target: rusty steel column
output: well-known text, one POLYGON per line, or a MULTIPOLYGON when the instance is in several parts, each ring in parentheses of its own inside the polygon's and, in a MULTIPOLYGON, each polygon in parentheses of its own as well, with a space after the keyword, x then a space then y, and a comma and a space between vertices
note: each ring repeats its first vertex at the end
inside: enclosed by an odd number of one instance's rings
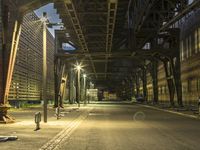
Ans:
POLYGON ((174 106, 174 98, 175 90, 173 78, 174 78, 172 72, 171 65, 171 61, 165 61, 167 60, 163 61, 164 65, 165 72, 168 86, 169 93, 170 95, 169 94, 170 98, 170 102, 171 106, 174 106))
POLYGON ((171 63, 171 67, 174 79, 174 84, 176 91, 178 105, 181 107, 183 106, 182 97, 182 88, 181 75, 181 71, 180 54, 180 29, 175 29, 175 32, 174 29, 172 33, 174 34, 174 35, 176 39, 173 44, 176 49, 175 55, 176 56, 172 58, 174 59, 170 59, 171 63))
POLYGON ((153 101, 156 105, 158 102, 158 62, 157 61, 153 61, 152 64, 152 68, 151 73, 153 85, 153 101))
POLYGON ((136 96, 135 89, 136 85, 135 87, 135 79, 133 77, 132 82, 132 96, 136 97, 134 96, 136 96))
POLYGON ((143 68, 142 72, 142 76, 143 88, 143 94, 144 100, 146 103, 147 100, 147 96, 148 98, 147 93, 147 79, 146 72, 146 68, 143 68))
POLYGON ((4 47, 3 38, 3 15, 2 10, 3 6, 2 6, 3 4, 1 0, 0 5, 0 105, 3 105, 4 101, 3 100, 4 90, 3 86, 4 88, 4 80, 5 82, 4 77, 4 73, 3 69, 4 71, 3 65, 4 67, 3 62, 3 57, 4 59, 3 55, 4 55, 3 51, 4 47))
POLYGON ((54 104, 54 108, 58 107, 58 92, 59 94, 58 87, 58 58, 54 57, 54 85, 55 97, 54 104))
POLYGON ((136 86, 136 96, 137 98, 140 94, 140 90, 139 92, 140 87, 139 80, 139 76, 137 72, 135 76, 136 86))
POLYGON ((10 6, 8 1, 2 0, 0 3, 0 40, 1 38, 0 49, 0 123, 11 123, 15 121, 7 114, 7 112, 10 107, 9 103, 8 102, 8 97, 12 78, 18 47, 21 30, 21 19, 22 19, 20 14, 16 6, 16 8, 10 6))
POLYGON ((172 66, 174 81, 174 82, 175 85, 177 98, 178 104, 181 108, 183 106, 182 97, 182 90, 181 75, 181 71, 180 66, 181 68, 180 63, 180 57, 178 57, 180 56, 176 57, 175 62, 171 62, 172 66))

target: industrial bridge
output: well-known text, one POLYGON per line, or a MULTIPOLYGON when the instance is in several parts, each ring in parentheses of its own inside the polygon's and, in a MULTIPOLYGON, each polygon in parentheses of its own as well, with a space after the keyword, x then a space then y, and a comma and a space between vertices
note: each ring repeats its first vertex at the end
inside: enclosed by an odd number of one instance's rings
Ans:
MULTIPOLYGON (((111 110, 121 113, 125 113, 122 108, 118 108, 123 100, 129 103, 133 101, 148 105, 157 106, 161 104, 165 107, 165 105, 182 110, 189 107, 193 107, 197 108, 200 95, 200 27, 199 29, 200 21, 200 0, 1 0, 0 7, 0 123, 10 123, 14 122, 13 117, 8 115, 9 110, 14 101, 42 101, 44 106, 44 122, 47 122, 47 116, 48 102, 52 101, 54 108, 63 108, 66 102, 72 104, 76 103, 80 106, 81 103, 86 104, 93 91, 96 95, 97 101, 101 101, 107 105, 106 100, 106 94, 110 95, 117 104, 116 108, 106 109, 106 112, 112 114, 112 119, 121 120, 113 115, 111 110), (28 26, 31 26, 25 18, 35 10, 52 2, 54 7, 62 22, 49 22, 48 17, 52 17, 44 11, 42 20, 36 16, 31 15, 41 27, 38 28, 40 36, 35 34, 37 27, 33 25, 28 30, 28 26), (59 26, 62 26, 60 30, 55 30, 55 38, 50 37, 47 27, 59 26), (19 72, 25 72, 32 67, 35 68, 35 72, 29 76, 19 72), (67 50, 62 47, 67 43, 76 50, 67 50), (23 65, 26 65, 29 58, 31 63, 22 71, 23 65), (23 42, 28 51, 20 51, 22 49, 23 42), (34 89, 31 81, 34 77, 34 89), (27 58, 23 60, 22 59, 27 54, 27 58), (22 92, 23 88, 28 90, 22 92)), ((140 105, 137 104, 133 109, 139 109, 140 105)), ((98 105, 96 111, 102 111, 98 105)), ((65 147, 73 148, 71 144, 65 147)), ((126 109, 130 107, 121 105, 126 109)), ((110 149, 108 148, 99 146, 103 149, 110 149)), ((152 114, 156 112, 147 111, 152 114)), ((164 113, 160 113, 163 115, 169 116, 164 113)), ((183 143, 180 147, 184 147, 183 143)))

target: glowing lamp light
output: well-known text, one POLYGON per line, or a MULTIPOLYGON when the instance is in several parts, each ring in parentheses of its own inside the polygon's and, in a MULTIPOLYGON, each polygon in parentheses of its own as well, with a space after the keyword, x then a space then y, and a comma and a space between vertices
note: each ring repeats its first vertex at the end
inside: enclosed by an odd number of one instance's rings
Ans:
POLYGON ((76 68, 77 70, 81 70, 82 67, 79 65, 77 65, 76 68))

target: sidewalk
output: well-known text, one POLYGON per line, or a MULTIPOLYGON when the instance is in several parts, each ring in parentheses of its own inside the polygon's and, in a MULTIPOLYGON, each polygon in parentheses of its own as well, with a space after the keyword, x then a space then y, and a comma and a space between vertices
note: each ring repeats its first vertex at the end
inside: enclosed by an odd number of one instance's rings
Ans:
POLYGON ((149 104, 139 104, 141 105, 145 107, 146 107, 158 110, 167 112, 183 116, 196 119, 200 119, 197 106, 191 105, 192 106, 184 105, 186 106, 179 108, 181 107, 170 107, 170 105, 168 104, 157 104, 155 105, 151 104, 147 103, 149 104))
POLYGON ((34 113, 39 112, 43 113, 42 108, 38 107, 33 108, 15 109, 11 109, 9 112, 10 116, 14 117, 16 120, 16 122, 12 124, 0 124, 0 136, 8 136, 13 135, 18 136, 18 140, 14 141, 0 142, 0 148, 2 150, 9 150, 7 149, 16 150, 37 150, 40 148, 49 141, 61 131, 69 125, 86 111, 88 107, 85 107, 81 106, 78 110, 76 105, 69 106, 68 104, 68 106, 61 110, 64 116, 60 118, 62 119, 57 120, 55 116, 55 109, 51 108, 48 109, 48 123, 43 123, 43 117, 42 120, 41 125, 41 129, 37 131, 34 131, 36 126, 34 120, 34 113))

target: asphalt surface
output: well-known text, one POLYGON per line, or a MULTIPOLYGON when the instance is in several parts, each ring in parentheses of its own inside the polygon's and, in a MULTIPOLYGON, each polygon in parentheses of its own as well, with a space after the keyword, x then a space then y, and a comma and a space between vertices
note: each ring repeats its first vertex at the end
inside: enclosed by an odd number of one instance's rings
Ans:
POLYGON ((200 150, 200 120, 154 109, 140 105, 121 102, 107 102, 101 103, 90 104, 85 107, 81 106, 80 110, 72 107, 67 107, 66 109, 62 110, 65 115, 61 119, 57 121, 54 115, 53 109, 49 109, 49 120, 47 124, 42 123, 40 131, 34 131, 35 126, 33 118, 35 112, 39 111, 38 107, 37 109, 14 110, 9 113, 17 119, 16 123, 7 125, 0 125, 0 135, 15 135, 19 137, 18 141, 0 142, 0 150, 44 150, 200 150))
POLYGON ((139 105, 133 104, 125 104, 121 103, 117 104, 111 103, 112 104, 107 103, 105 104, 96 104, 90 112, 87 117, 74 131, 71 135, 60 143, 57 149, 68 150, 200 150, 200 121, 196 119, 189 118, 182 116, 148 108, 143 107, 139 105))

